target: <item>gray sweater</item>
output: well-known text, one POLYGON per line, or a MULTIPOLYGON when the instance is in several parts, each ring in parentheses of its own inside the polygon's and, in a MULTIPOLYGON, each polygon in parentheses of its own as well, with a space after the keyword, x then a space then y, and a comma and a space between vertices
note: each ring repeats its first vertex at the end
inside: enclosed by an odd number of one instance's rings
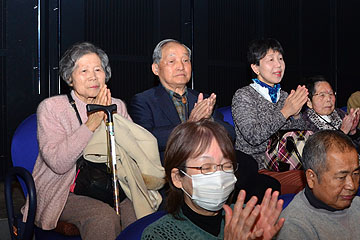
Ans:
POLYGON ((280 129, 304 129, 304 122, 301 118, 296 120, 292 118, 286 119, 285 118, 280 111, 281 110, 288 95, 286 92, 281 90, 280 97, 277 103, 273 103, 267 100, 251 86, 245 86, 245 87, 238 89, 234 95, 232 101, 232 111, 233 119, 235 124, 236 138, 235 148, 253 156, 258 163, 259 169, 265 168, 265 164, 264 161, 267 144, 271 136, 280 129))
POLYGON ((306 197, 303 190, 297 194, 291 202, 281 214, 281 217, 285 217, 285 222, 276 239, 295 239, 304 240, 309 239, 313 240, 317 239, 330 240, 349 240, 360 239, 360 230, 359 226, 360 214, 360 198, 356 195, 350 207, 341 211, 332 212, 327 210, 314 208, 309 202, 306 197))

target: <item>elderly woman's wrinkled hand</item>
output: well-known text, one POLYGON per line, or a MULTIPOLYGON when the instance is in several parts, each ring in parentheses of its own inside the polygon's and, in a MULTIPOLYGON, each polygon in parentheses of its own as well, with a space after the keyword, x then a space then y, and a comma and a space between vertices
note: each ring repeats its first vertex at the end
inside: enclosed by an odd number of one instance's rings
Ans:
POLYGON ((301 86, 299 85, 296 90, 292 90, 285 101, 283 108, 281 110, 282 113, 286 119, 292 116, 297 117, 301 110, 304 104, 307 102, 308 98, 308 91, 306 87, 305 86, 301 86))
POLYGON ((278 221, 278 218, 281 212, 283 201, 278 199, 278 191, 271 195, 271 189, 268 189, 265 194, 262 204, 255 206, 257 199, 256 197, 252 197, 248 202, 244 209, 243 207, 245 196, 245 191, 241 190, 233 210, 233 212, 229 206, 224 205, 225 215, 225 220, 224 239, 228 240, 231 239, 261 239, 265 240, 270 239, 276 235, 283 225, 285 220, 283 218, 278 221))
POLYGON ((351 115, 347 115, 343 118, 342 122, 342 126, 341 124, 340 130, 346 134, 348 134, 350 131, 352 126, 353 118, 351 115))
MULTIPOLYGON (((103 111, 100 111, 89 114, 87 122, 85 123, 86 125, 90 130, 94 132, 101 123, 106 117, 105 113, 103 111)), ((106 106, 111 104, 111 95, 110 91, 105 84, 100 90, 97 96, 90 102, 91 104, 106 105, 106 106)))
POLYGON ((359 112, 358 108, 356 109, 351 108, 349 114, 348 114, 343 118, 341 128, 340 126, 340 130, 344 132, 345 134, 349 134, 352 135, 356 133, 356 128, 359 121, 359 112))
POLYGON ((353 133, 354 135, 356 132, 357 128, 360 118, 360 109, 358 108, 357 107, 354 111, 354 115, 355 115, 352 128, 351 130, 353 133))
POLYGON ((359 123, 360 113, 360 109, 358 108, 355 109, 351 108, 349 112, 349 115, 352 116, 352 122, 351 127, 349 131, 350 136, 351 135, 354 135, 356 133, 358 124, 359 123))

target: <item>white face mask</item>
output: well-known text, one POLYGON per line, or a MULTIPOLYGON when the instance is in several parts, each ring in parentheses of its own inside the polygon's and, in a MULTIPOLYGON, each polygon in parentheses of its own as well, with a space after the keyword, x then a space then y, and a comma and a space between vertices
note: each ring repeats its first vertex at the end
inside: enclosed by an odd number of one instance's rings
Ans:
POLYGON ((198 174, 190 176, 183 171, 179 170, 183 173, 188 177, 192 179, 192 183, 193 193, 191 197, 184 188, 181 188, 184 192, 187 195, 199 206, 207 210, 212 211, 217 211, 221 209, 223 205, 226 201, 231 193, 234 189, 235 184, 237 180, 233 173, 226 173, 223 171, 217 171, 214 173, 209 175, 202 174, 198 174))

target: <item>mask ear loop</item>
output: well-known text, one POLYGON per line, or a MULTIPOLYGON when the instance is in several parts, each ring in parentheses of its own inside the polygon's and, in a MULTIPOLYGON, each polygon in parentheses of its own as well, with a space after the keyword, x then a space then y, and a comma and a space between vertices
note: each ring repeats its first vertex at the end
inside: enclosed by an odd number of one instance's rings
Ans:
POLYGON ((191 179, 192 179, 192 177, 182 170, 180 168, 180 170, 183 174, 191 179))
MULTIPOLYGON (((181 186, 182 191, 191 199, 193 199, 191 195, 182 187, 181 186)), ((182 170, 180 170, 183 174, 191 179, 193 178, 190 176, 182 170)))
POLYGON ((182 191, 191 199, 193 199, 191 195, 182 187, 181 186, 182 191))

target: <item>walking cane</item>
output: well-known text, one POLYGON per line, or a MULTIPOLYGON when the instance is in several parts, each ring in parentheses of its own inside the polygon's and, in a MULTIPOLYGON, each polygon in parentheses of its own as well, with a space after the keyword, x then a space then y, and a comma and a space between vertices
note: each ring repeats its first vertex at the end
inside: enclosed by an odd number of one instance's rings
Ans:
POLYGON ((112 178, 113 182, 113 186, 114 192, 113 190, 114 200, 114 208, 118 216, 119 214, 120 216, 120 208, 119 187, 118 178, 116 172, 117 167, 116 166, 116 160, 115 141, 115 137, 113 119, 113 115, 112 115, 117 109, 117 105, 113 104, 108 106, 99 105, 95 104, 89 104, 86 106, 87 112, 92 113, 90 112, 104 111, 107 116, 106 124, 107 136, 107 147, 108 163, 111 167, 112 178))

